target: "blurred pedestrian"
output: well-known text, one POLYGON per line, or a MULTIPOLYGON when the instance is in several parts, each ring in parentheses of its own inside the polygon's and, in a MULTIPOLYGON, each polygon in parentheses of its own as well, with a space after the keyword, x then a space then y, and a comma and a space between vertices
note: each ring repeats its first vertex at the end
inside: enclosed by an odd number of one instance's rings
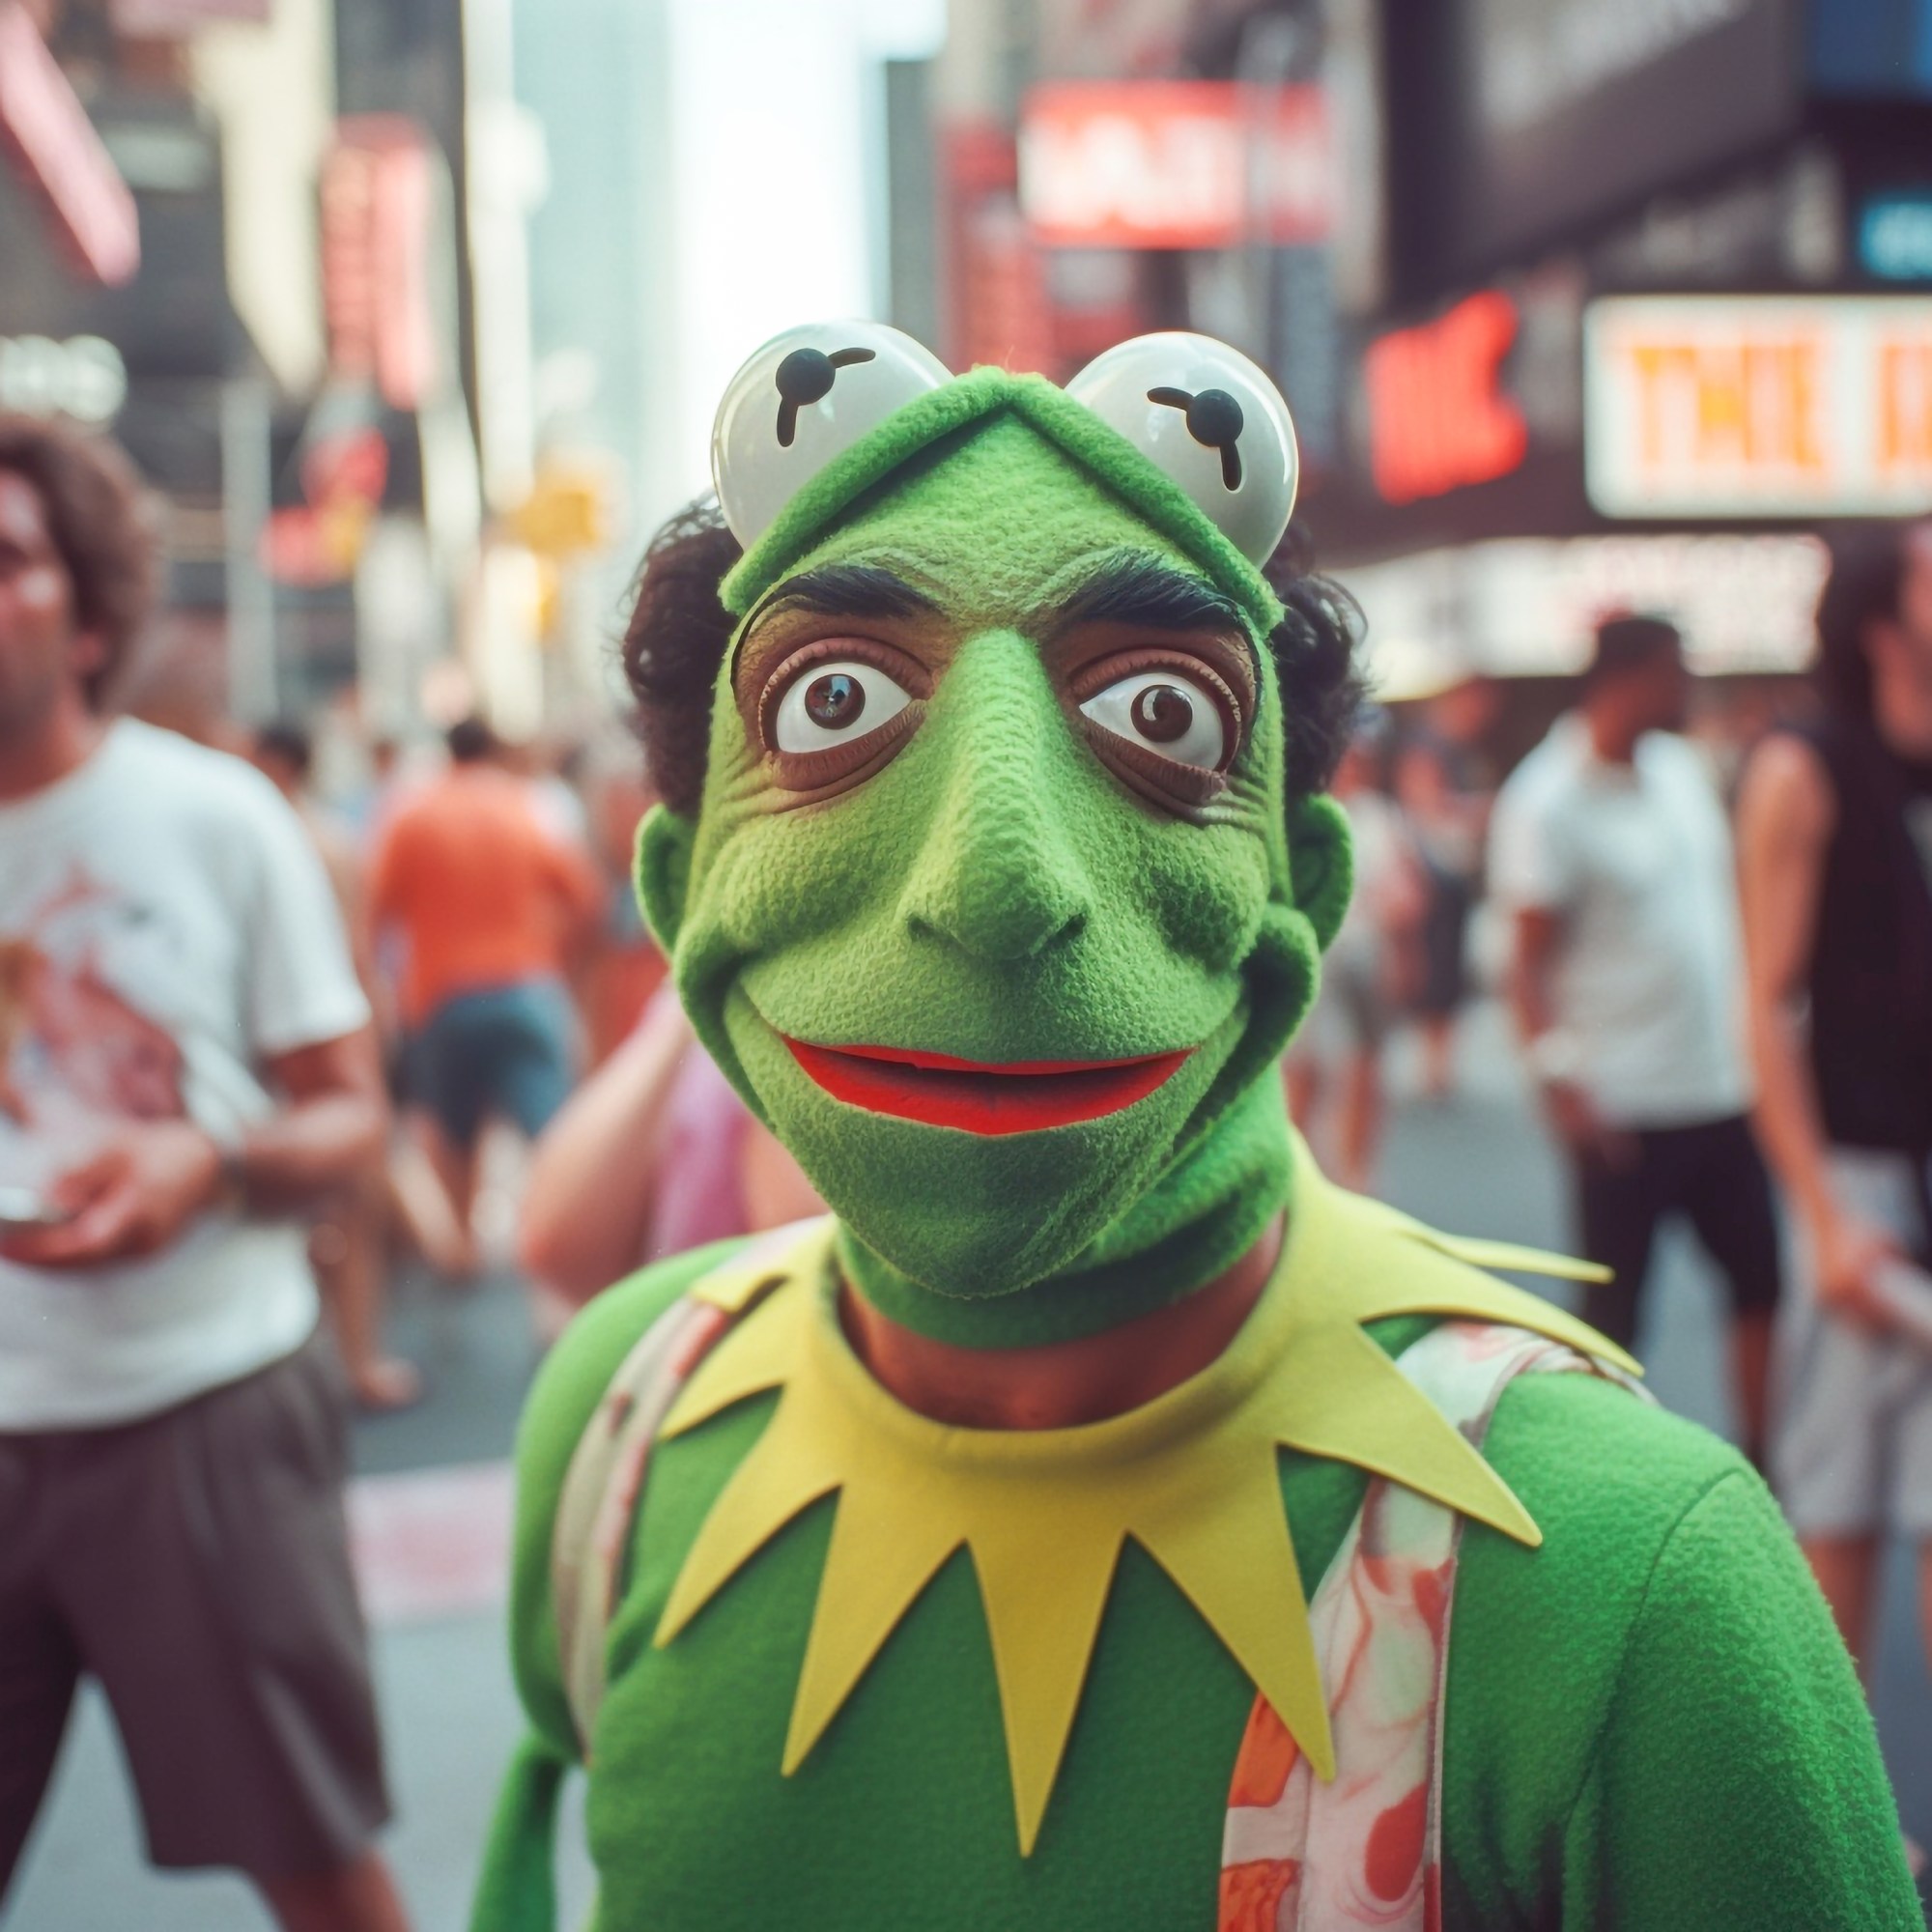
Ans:
POLYGON ((492 1118, 506 1119, 533 1141, 567 1098, 574 1078, 575 1018, 566 982, 567 967, 602 911, 601 884, 587 857, 542 822, 526 781, 501 767, 494 735, 479 719, 460 721, 448 733, 449 768, 400 802, 381 835, 372 868, 372 914, 379 935, 392 930, 403 946, 401 1008, 407 1035, 404 1084, 427 1124, 431 1153, 462 1232, 461 1272, 476 1267, 473 1218, 481 1133, 492 1118))
POLYGON ((411 780, 404 768, 402 746, 394 736, 380 733, 369 740, 365 752, 365 768, 360 781, 338 802, 341 815, 359 846, 365 851, 372 848, 390 811, 411 787, 411 780))
POLYGON ((647 1263, 715 1241, 773 1228, 823 1211, 823 1205, 789 1153, 751 1113, 696 1039, 672 989, 661 989, 636 1031, 576 1093, 537 1143, 523 1197, 519 1249, 522 1264, 540 1286, 574 1307, 647 1263))
POLYGON ((1746 1049, 1742 957, 1731 835, 1711 775, 1683 735, 1690 686, 1677 630, 1655 616, 1618 616, 1600 624, 1578 708, 1564 715, 1502 787, 1491 832, 1491 889, 1514 919, 1514 1006, 1548 1119, 1570 1158, 1584 1255, 1613 1270, 1614 1279, 1586 1291, 1585 1319, 1625 1346, 1634 1341, 1659 1223, 1685 1216, 1722 1275, 1730 1298, 1733 1380, 1747 1454, 1762 1458, 1773 1317, 1779 1293, 1779 1248, 1769 1180, 1747 1116, 1753 1091, 1746 1049))
POLYGON ((1334 1079, 1339 1081, 1335 1176, 1345 1186, 1366 1193, 1373 1183, 1383 1121, 1382 1058, 1388 1034, 1416 972, 1418 937, 1427 903, 1428 885, 1404 815, 1378 783, 1389 727, 1387 713, 1372 707, 1358 724, 1329 788, 1350 818, 1354 868, 1353 891, 1344 923, 1323 957, 1320 996, 1287 1056, 1290 1109, 1304 1133, 1315 1132, 1334 1079))
POLYGON ((145 615, 153 557, 133 478, 116 451, 43 424, 0 418, 0 1176, 7 1182, 0 1236, 0 1893, 5 1890, 44 1793, 81 1673, 97 1676, 113 1710, 157 1865, 232 1867, 251 1878, 285 1927, 400 1932, 405 1916, 371 1836, 387 1815, 374 1706, 342 1513, 345 1448, 338 1371, 315 1336, 318 1308, 298 1213, 361 1170, 380 1147, 384 1115, 374 1041, 327 882, 300 825, 267 781, 241 761, 103 710, 103 696, 145 615))
POLYGON ((1870 1659, 1878 1562, 1887 1531, 1917 1542, 1926 1645, 1932 1651, 1932 1354, 1921 1311, 1916 1345, 1902 1332, 1911 1298, 1932 1299, 1928 1164, 1932 1157, 1932 522, 1851 530, 1838 538, 1817 615, 1822 719, 1768 736, 1747 766, 1740 812, 1742 872, 1762 1132, 1795 1215, 1804 1260, 1780 1342, 1781 1396, 1773 1464, 1781 1498, 1851 1650, 1870 1659))
MULTIPOLYGON (((421 1395, 421 1378, 411 1363, 384 1353, 382 1345, 387 1285, 388 1187, 381 1166, 370 1166, 329 1200, 311 1227, 308 1246, 358 1406, 375 1412, 408 1406, 421 1395)), ((354 837, 322 807, 310 788, 314 746, 306 727, 284 721, 262 728, 254 738, 254 760, 298 814, 326 867, 348 933, 358 980, 374 1004, 374 970, 364 867, 354 837)))
MULTIPOLYGON (((566 1106, 535 1149, 522 1202, 519 1257, 541 1290, 568 1305, 581 1304, 647 1262, 820 1212, 823 1206, 790 1154, 750 1111, 696 1038, 672 987, 659 987, 635 1027, 566 1106)), ((623 640, 626 662, 673 662, 713 618, 718 581, 739 551, 722 526, 678 519, 658 535, 646 557, 623 640)), ((601 789, 608 850, 635 843, 637 817, 657 796, 653 781, 601 789)), ((636 775, 640 765, 633 748, 621 770, 636 775)))
POLYGON ((641 765, 636 743, 626 734, 598 744, 586 760, 584 781, 591 848, 605 880, 605 909, 601 934, 580 982, 591 1065, 599 1067, 632 1036, 666 974, 666 961, 643 926, 633 871, 638 826, 657 798, 641 765))
POLYGON ((1429 702, 1423 725, 1403 746, 1396 763, 1395 792, 1424 865, 1427 889, 1421 936, 1421 974, 1413 1003, 1423 1033, 1425 1094, 1435 1100, 1447 1099, 1454 1088, 1454 1055, 1458 1019, 1468 996, 1468 931, 1479 895, 1491 793, 1480 753, 1480 741, 1494 709, 1494 689, 1487 679, 1465 678, 1429 702))

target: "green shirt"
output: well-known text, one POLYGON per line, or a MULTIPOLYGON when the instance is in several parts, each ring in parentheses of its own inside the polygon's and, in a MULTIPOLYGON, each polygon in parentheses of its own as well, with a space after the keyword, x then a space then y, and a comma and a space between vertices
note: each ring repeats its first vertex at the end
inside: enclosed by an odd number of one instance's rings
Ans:
MULTIPOLYGON (((810 1756, 789 1779, 778 1770, 834 1509, 817 1504, 769 1543, 666 1650, 649 1643, 670 1587, 713 1500, 772 1412, 767 1396, 745 1402, 653 1452, 629 1577, 610 1635, 610 1686, 598 1721, 586 1815, 601 1889, 598 1932, 889 1927, 895 1932, 1102 1927, 1109 1932, 1212 1932, 1229 1777, 1254 1693, 1246 1678, 1160 1570, 1131 1543, 1123 1550, 1065 1761, 1035 1853, 1019 1857, 991 1657, 971 1562, 955 1555, 915 1604, 810 1756)), ((1523 1378, 1504 1395, 1485 1449, 1545 1533, 1535 1551, 1472 1522, 1464 1531, 1448 1683, 1444 1883, 1446 1927, 1642 1928, 1649 1932, 1921 1927, 1869 1718, 1852 1667, 1776 1508, 1747 1464, 1705 1432, 1588 1377, 1523 1378)), ((729 1251, 716 1248, 649 1269, 591 1304, 546 1364, 523 1425, 513 1620, 516 1674, 544 1757, 575 1757, 548 1591, 552 1520, 570 1454, 617 1364, 657 1313, 729 1251)), ((507 1791, 476 1912, 477 1932, 536 1932, 549 1875, 535 1845, 543 1770, 526 1761, 507 1791)), ((1311 1595, 1360 1499, 1365 1478, 1351 1466, 1284 1452, 1281 1478, 1303 1580, 1311 1595)), ((1374 1332, 1394 1352, 1427 1325, 1405 1320, 1374 1332)))

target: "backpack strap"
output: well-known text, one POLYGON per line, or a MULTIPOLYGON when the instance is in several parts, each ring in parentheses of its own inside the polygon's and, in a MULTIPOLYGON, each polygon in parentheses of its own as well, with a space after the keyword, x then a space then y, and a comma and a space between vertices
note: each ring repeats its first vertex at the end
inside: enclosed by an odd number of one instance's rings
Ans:
MULTIPOLYGON (((1224 1833, 1217 1932, 1338 1932, 1372 1924, 1388 1932, 1440 1932, 1441 1799, 1448 1641, 1463 1518, 1457 1511, 1376 1477, 1315 1594, 1309 1614, 1323 1683, 1328 1688, 1337 1776, 1323 1784, 1264 1698, 1255 1699, 1237 1757, 1224 1833)), ((1543 1336, 1502 1324, 1451 1321, 1437 1325, 1405 1350, 1398 1364, 1435 1406, 1479 1449, 1504 1389, 1520 1374, 1549 1372, 1592 1373, 1647 1394, 1618 1371, 1543 1336)))
POLYGON ((559 1643, 562 1681, 583 1763, 588 1764, 595 1722, 606 1687, 606 1636, 621 1589, 632 1526, 654 1443, 677 1396, 711 1350, 745 1314, 824 1250, 831 1222, 820 1216, 764 1234, 696 1281, 658 1316, 620 1363, 573 1454, 554 1514, 551 1556, 552 1601, 559 1643))

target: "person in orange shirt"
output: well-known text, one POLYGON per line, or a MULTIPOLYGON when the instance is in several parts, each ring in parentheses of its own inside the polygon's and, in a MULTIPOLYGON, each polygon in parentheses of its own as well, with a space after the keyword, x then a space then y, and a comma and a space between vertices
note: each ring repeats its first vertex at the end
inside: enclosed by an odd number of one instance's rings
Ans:
POLYGON ((549 1122, 570 1092, 574 1074, 574 1017, 564 981, 565 965, 599 915, 603 887, 587 856, 543 824, 525 781, 501 767, 496 736, 472 718, 450 728, 448 769, 401 803, 380 836, 371 875, 371 913, 379 932, 402 941, 401 1014, 406 1036, 406 1092, 431 1125, 430 1150, 467 1239, 477 1184, 477 1150, 482 1128, 493 1116, 506 1118, 532 1139, 549 1122))

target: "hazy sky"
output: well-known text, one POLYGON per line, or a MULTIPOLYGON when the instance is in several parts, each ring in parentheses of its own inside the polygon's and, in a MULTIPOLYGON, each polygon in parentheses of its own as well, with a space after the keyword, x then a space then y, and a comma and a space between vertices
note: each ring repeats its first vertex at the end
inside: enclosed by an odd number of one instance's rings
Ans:
POLYGON ((674 275, 679 398, 674 445, 688 454, 684 495, 705 487, 710 423, 718 399, 737 365, 765 339, 799 322, 876 312, 877 230, 884 212, 878 172, 885 166, 879 61, 935 53, 944 35, 945 0, 675 0, 671 10, 672 114, 677 220, 674 275))

